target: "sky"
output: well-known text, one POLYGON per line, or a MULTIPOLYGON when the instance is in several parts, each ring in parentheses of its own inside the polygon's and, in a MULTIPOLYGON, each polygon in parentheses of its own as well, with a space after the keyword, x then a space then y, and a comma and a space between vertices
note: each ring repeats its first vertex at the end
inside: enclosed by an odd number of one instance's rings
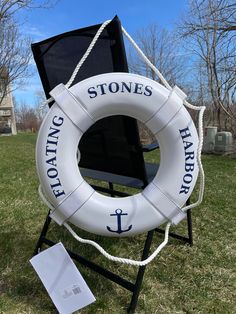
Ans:
MULTIPOLYGON (((38 42, 58 34, 72 30, 102 23, 107 20, 111 19, 117 14, 123 26, 128 32, 133 37, 137 31, 151 24, 156 24, 164 28, 171 30, 184 12, 188 0, 124 0, 115 1, 109 0, 82 0, 59 0, 55 6, 49 9, 37 9, 27 10, 18 14, 17 18, 21 23, 21 30, 23 34, 31 37, 33 43, 38 42)), ((33 72, 32 77, 28 79, 27 84, 14 92, 14 95, 18 103, 24 102, 33 106, 36 101, 36 92, 42 90, 42 87, 33 58, 30 66, 33 72)))

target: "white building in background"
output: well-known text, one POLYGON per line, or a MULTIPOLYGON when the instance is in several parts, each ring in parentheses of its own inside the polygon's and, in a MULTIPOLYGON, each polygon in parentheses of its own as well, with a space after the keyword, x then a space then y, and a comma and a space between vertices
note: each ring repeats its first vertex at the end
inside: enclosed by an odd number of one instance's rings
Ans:
POLYGON ((7 86, 7 91, 5 97, 4 94, 4 89, 7 72, 5 72, 5 76, 0 77, 0 135, 3 134, 10 134, 17 135, 15 116, 14 112, 14 108, 10 86, 7 86))

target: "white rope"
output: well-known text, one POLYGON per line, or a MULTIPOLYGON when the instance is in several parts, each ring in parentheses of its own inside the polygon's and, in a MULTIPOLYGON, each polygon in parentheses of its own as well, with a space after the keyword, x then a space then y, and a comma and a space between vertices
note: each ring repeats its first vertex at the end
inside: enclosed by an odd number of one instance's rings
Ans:
MULTIPOLYGON (((183 104, 190 109, 196 110, 199 111, 198 124, 198 129, 199 141, 197 155, 197 161, 199 169, 200 185, 198 196, 198 200, 194 203, 184 207, 181 209, 185 212, 189 209, 193 208, 199 205, 202 201, 204 192, 205 182, 205 177, 203 168, 201 160, 201 155, 203 143, 203 117, 206 106, 194 106, 185 100, 184 99, 183 104)), ((128 33, 122 26, 122 30, 124 34, 132 45, 143 59, 148 66, 155 72, 160 79, 163 84, 167 89, 171 91, 173 89, 172 88, 168 82, 161 73, 155 66, 153 63, 151 63, 144 53, 128 33)))
MULTIPOLYGON (((75 232, 68 224, 68 223, 64 222, 64 224, 63 224, 66 228, 76 240, 80 242, 80 243, 92 245, 94 247, 103 255, 108 259, 117 262, 134 266, 144 266, 151 262, 159 253, 166 245, 168 242, 169 231, 171 224, 170 222, 166 224, 164 240, 157 248, 147 259, 140 261, 138 261, 130 259, 117 257, 110 254, 102 248, 99 244, 94 241, 82 238, 78 236, 75 232)), ((47 200, 42 190, 42 188, 40 184, 38 190, 40 196, 42 200, 51 210, 55 210, 55 209, 51 203, 47 200)))
POLYGON ((190 209, 191 209, 200 205, 203 199, 205 184, 205 176, 203 167, 201 159, 201 155, 203 144, 203 117, 205 109, 205 106, 199 106, 201 107, 194 106, 189 103, 186 100, 184 103, 186 107, 190 108, 191 109, 199 110, 198 128, 199 140, 197 155, 197 161, 199 169, 199 173, 200 181, 199 189, 198 198, 196 202, 186 206, 181 209, 185 212, 190 209))
MULTIPOLYGON (((77 64, 68 82, 64 85, 68 88, 71 86, 78 72, 85 61, 91 52, 98 39, 106 26, 111 22, 111 20, 107 20, 101 25, 94 37, 86 51, 83 56, 77 64)), ((51 97, 45 101, 39 108, 40 111, 42 111, 45 106, 51 102, 54 101, 53 97, 51 97)))
POLYGON ((90 44, 85 53, 81 59, 78 63, 73 72, 70 79, 69 80, 65 85, 68 89, 71 86, 79 70, 91 52, 98 39, 105 28, 111 21, 112 20, 107 20, 101 25, 93 39, 90 44))
POLYGON ((164 240, 157 248, 147 259, 141 261, 131 260, 133 259, 122 258, 111 255, 102 248, 99 244, 94 241, 84 239, 78 236, 67 223, 64 223, 64 225, 74 238, 80 242, 85 244, 89 244, 93 246, 103 255, 108 259, 114 262, 117 262, 134 266, 144 266, 151 262, 159 253, 166 245, 168 242, 169 230, 171 225, 170 221, 166 226, 165 231, 165 235, 164 240))
POLYGON ((39 185, 38 190, 39 195, 41 198, 41 199, 44 203, 50 210, 54 210, 55 209, 51 203, 47 200, 43 192, 41 185, 39 185))
POLYGON ((164 77, 161 73, 155 66, 146 56, 136 43, 124 28, 122 25, 122 31, 132 45, 137 51, 144 60, 147 65, 155 72, 162 82, 165 87, 169 90, 172 90, 172 88, 164 77))
MULTIPOLYGON (((164 240, 150 256, 146 259, 142 261, 136 261, 131 259, 123 258, 118 257, 111 255, 107 252, 97 243, 93 241, 79 237, 69 225, 64 221, 64 225, 74 238, 80 242, 85 244, 89 244, 93 246, 103 255, 111 261, 118 262, 135 266, 144 266, 151 262, 159 253, 166 245, 168 242, 169 231, 171 224, 169 221, 167 224, 165 230, 165 235, 164 240)), ((200 178, 200 185, 198 199, 195 203, 188 205, 181 209, 186 212, 188 209, 193 208, 197 206, 202 202, 204 190, 205 183, 205 179, 204 172, 201 160, 201 154, 203 142, 203 115, 205 110, 205 106, 198 107, 188 103, 185 99, 184 104, 188 108, 200 111, 199 112, 198 128, 199 136, 199 142, 197 156, 197 160, 199 168, 200 178)), ((84 55, 78 63, 73 72, 69 80, 65 85, 68 89, 71 86, 79 70, 89 55, 94 46, 105 27, 112 21, 107 19, 101 26, 94 37, 84 55)), ((157 75, 160 79, 163 84, 171 92, 172 88, 164 77, 158 69, 150 61, 123 27, 122 26, 122 30, 124 34, 146 63, 157 75)), ((45 197, 41 188, 39 185, 39 194, 44 203, 52 210, 54 210, 54 208, 51 204, 45 197)), ((50 98, 39 108, 43 109, 46 104, 51 102, 54 98, 50 98)))

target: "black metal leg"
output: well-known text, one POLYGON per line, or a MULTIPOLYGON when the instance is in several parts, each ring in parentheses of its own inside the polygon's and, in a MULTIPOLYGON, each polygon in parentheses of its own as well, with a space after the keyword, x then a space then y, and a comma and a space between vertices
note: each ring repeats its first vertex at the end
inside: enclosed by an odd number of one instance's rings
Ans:
POLYGON ((112 182, 109 182, 109 189, 111 190, 110 195, 112 197, 116 196, 115 195, 112 191, 114 190, 114 187, 112 182))
POLYGON ((187 223, 188 233, 189 245, 192 246, 193 246, 193 239, 192 224, 191 210, 190 208, 187 212, 187 223))
MULTIPOLYGON (((131 314, 134 313, 137 305, 138 299, 140 292, 143 280, 144 274, 146 267, 147 266, 140 266, 138 271, 131 300, 127 313, 131 314)), ((144 247, 141 259, 144 260, 148 257, 154 234, 154 230, 152 230, 148 232, 144 247)))
MULTIPOLYGON (((132 292, 132 296, 130 304, 127 310, 127 313, 131 314, 135 313, 136 308, 142 284, 146 266, 141 266, 138 271, 135 283, 130 282, 107 270, 92 262, 87 260, 81 256, 71 251, 67 250, 71 257, 94 271, 114 282, 115 282, 126 289, 132 292)), ((50 246, 56 244, 49 239, 45 238, 51 222, 51 219, 48 213, 38 241, 34 251, 34 255, 38 254, 41 249, 43 244, 46 244, 50 246)), ((178 235, 170 233, 171 236, 182 240, 189 243, 191 245, 193 245, 192 226, 191 212, 190 209, 187 213, 188 234, 188 238, 178 235)), ((159 229, 155 229, 148 232, 143 251, 141 260, 144 260, 148 257, 153 238, 154 231, 158 231, 164 234, 164 230, 159 229)), ((109 183, 110 190, 113 190, 113 184, 109 183)), ((110 191, 112 197, 113 195, 112 191, 110 191)))
MULTIPOLYGON (((127 313, 131 314, 135 312, 143 280, 145 270, 147 266, 141 266, 138 271, 135 283, 130 282, 123 278, 105 269, 98 265, 71 251, 67 250, 67 251, 72 258, 80 263, 110 280, 118 284, 131 292, 132 292, 132 296, 130 304, 128 310, 127 308, 127 313)), ((43 227, 39 238, 34 251, 34 255, 38 254, 41 249, 43 244, 50 246, 54 245, 54 242, 46 238, 46 235, 50 225, 51 219, 48 213, 43 227)), ((148 232, 143 251, 142 255, 141 260, 145 260, 148 257, 153 238, 154 230, 148 232)))
POLYGON ((36 255, 41 251, 42 245, 44 243, 43 238, 45 238, 46 235, 50 224, 51 222, 51 217, 49 216, 50 212, 49 212, 47 216, 43 227, 39 238, 35 248, 34 251, 33 255, 35 256, 36 255))
MULTIPOLYGON (((191 210, 190 208, 187 212, 187 229, 188 235, 187 237, 171 232, 169 232, 169 236, 173 238, 175 238, 189 244, 191 246, 193 246, 193 240, 192 225, 191 210)), ((159 233, 164 234, 165 232, 165 230, 158 228, 154 229, 159 233)), ((190 198, 186 201, 186 205, 190 205, 190 198)))

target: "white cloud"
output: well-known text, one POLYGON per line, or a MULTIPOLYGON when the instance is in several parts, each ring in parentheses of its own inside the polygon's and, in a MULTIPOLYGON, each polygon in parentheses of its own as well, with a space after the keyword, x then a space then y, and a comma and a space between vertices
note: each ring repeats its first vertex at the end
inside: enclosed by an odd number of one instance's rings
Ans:
POLYGON ((30 26, 25 26, 23 30, 23 33, 31 38, 32 38, 33 41, 40 41, 45 39, 51 36, 48 33, 48 32, 43 31, 37 27, 28 25, 30 26))

